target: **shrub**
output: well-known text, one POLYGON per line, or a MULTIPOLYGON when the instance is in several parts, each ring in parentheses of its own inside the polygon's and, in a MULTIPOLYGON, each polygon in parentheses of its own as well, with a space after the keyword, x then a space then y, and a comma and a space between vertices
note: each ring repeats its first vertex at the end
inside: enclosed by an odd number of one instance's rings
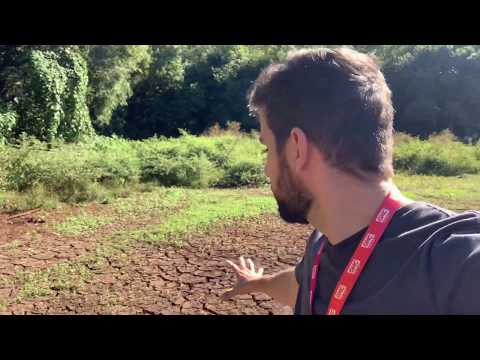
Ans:
POLYGON ((417 138, 407 137, 406 136, 400 137, 402 141, 396 145, 394 155, 394 166, 396 170, 414 174, 449 176, 456 176, 469 173, 474 174, 479 172, 480 168, 480 163, 476 155, 476 150, 474 146, 467 145, 460 142, 449 132, 443 132, 430 137, 428 141, 423 141, 417 138))

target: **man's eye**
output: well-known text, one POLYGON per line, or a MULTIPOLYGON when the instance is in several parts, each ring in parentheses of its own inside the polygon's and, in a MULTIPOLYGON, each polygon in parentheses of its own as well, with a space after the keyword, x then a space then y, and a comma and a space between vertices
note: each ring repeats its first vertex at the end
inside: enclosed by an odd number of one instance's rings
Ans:
POLYGON ((268 153, 268 148, 265 148, 263 151, 263 153, 268 153))

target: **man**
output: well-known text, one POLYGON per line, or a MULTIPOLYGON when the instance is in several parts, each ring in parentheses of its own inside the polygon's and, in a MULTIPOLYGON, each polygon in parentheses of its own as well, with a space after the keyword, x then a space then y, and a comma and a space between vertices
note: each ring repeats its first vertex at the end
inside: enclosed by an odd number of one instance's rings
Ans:
POLYGON ((393 123, 394 112, 390 91, 375 59, 349 48, 296 51, 284 63, 274 64, 265 69, 256 81, 249 95, 249 107, 259 117, 261 141, 268 150, 265 172, 271 181, 271 189, 278 203, 280 216, 288 223, 310 224, 316 229, 308 240, 304 256, 297 266, 272 275, 263 275, 263 268, 257 271, 252 261, 242 257, 239 264, 229 262, 237 273, 238 281, 235 287, 224 294, 224 299, 251 292, 262 292, 294 308, 294 314, 459 314, 480 313, 480 214, 475 212, 459 214, 422 202, 415 202, 402 196, 392 181, 393 123))

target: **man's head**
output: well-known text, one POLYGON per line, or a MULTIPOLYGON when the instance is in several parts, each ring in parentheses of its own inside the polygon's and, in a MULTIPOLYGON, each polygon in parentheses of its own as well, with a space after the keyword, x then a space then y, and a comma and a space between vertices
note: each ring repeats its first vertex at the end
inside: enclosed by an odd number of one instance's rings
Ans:
POLYGON ((312 185, 314 181, 321 182, 320 178, 312 180, 312 175, 320 177, 329 172, 339 172, 366 183, 373 178, 390 179, 393 175, 392 157, 393 147, 393 120, 394 112, 391 100, 391 93, 374 57, 345 48, 331 50, 327 49, 299 50, 290 54, 285 62, 271 65, 260 74, 248 96, 249 108, 258 115, 261 127, 261 140, 268 148, 266 172, 272 183, 272 190, 278 203, 281 217, 288 222, 308 223, 307 216, 313 201, 312 185))

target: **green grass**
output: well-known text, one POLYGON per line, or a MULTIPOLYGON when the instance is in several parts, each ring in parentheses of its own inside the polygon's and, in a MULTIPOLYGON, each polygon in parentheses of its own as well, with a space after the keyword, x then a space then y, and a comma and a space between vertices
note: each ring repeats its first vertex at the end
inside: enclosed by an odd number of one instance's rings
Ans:
POLYGON ((24 192, 6 191, 0 191, 0 209, 8 213, 27 211, 36 208, 41 208, 45 210, 50 210, 55 209, 62 205, 56 195, 49 192, 41 185, 38 185, 24 192))
POLYGON ((41 271, 21 271, 17 273, 15 282, 21 285, 21 289, 17 297, 18 300, 49 296, 53 295, 56 291, 68 291, 73 292, 84 287, 87 279, 91 278, 91 272, 86 266, 80 263, 72 262, 60 262, 45 270, 41 271))
POLYGON ((176 207, 180 203, 187 200, 187 190, 180 188, 168 188, 155 186, 141 187, 138 192, 133 191, 128 197, 115 199, 111 204, 117 215, 121 216, 132 215, 136 216, 151 213, 157 213, 176 207))
POLYGON ((414 200, 429 202, 440 206, 454 210, 465 210, 469 209, 473 210, 480 209, 480 189, 478 185, 480 182, 480 175, 467 175, 460 177, 445 177, 437 176, 397 174, 394 180, 399 189, 408 197, 414 200))
POLYGON ((148 227, 148 228, 131 232, 128 236, 151 243, 161 243, 167 241, 171 243, 179 243, 190 235, 205 232, 212 229, 215 226, 222 226, 230 224, 235 221, 268 213, 275 213, 276 209, 276 204, 274 198, 270 196, 249 195, 245 194, 246 190, 241 191, 237 190, 211 190, 207 191, 191 190, 187 190, 188 206, 180 211, 165 218, 160 224, 148 227))
POLYGON ((187 198, 187 192, 179 188, 162 188, 157 186, 148 192, 135 192, 135 190, 127 197, 115 199, 105 209, 107 213, 97 213, 93 215, 83 212, 80 215, 72 216, 61 222, 54 225, 54 230, 62 235, 73 236, 90 234, 94 232, 105 225, 122 222, 131 217, 137 218, 144 215, 154 216, 176 207, 187 198))
POLYGON ((82 234, 87 234, 92 233, 99 228, 110 223, 112 220, 112 218, 107 216, 95 216, 84 213, 80 215, 68 218, 66 221, 59 223, 54 226, 55 231, 61 234, 69 236, 74 236, 82 234))
POLYGON ((19 240, 18 239, 11 241, 4 245, 0 246, 1 249, 6 250, 14 250, 19 248, 22 246, 22 242, 19 240))

